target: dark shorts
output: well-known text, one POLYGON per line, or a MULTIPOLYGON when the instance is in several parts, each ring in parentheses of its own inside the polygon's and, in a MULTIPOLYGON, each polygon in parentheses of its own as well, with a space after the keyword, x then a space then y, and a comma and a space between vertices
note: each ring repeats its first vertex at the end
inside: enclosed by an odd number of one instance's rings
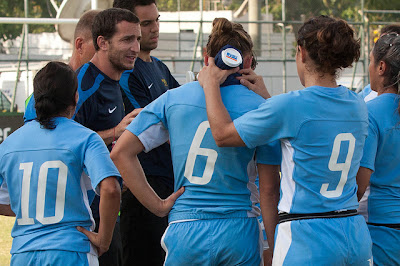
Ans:
MULTIPOLYGON (((121 240, 120 227, 120 223, 116 222, 113 234, 112 240, 110 244, 109 250, 103 254, 99 257, 99 265, 102 266, 121 266, 122 264, 122 247, 121 240)), ((99 223, 99 219, 95 219, 96 225, 95 232, 98 232, 99 223)))
MULTIPOLYGON (((132 194, 128 189, 122 194, 121 213, 120 221, 123 252, 123 265, 132 265, 132 263, 143 266, 148 265, 154 266, 163 265, 165 258, 165 253, 160 244, 162 236, 168 225, 168 216, 161 218, 153 214, 144 207, 132 194)), ((160 197, 164 199, 174 192, 169 188, 156 176, 147 176, 147 180, 151 186, 160 197)))

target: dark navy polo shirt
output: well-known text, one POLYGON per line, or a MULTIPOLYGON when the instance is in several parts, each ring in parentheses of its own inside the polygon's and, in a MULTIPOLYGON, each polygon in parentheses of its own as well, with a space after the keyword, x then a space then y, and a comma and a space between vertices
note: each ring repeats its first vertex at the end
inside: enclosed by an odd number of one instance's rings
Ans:
POLYGON ((99 70, 93 63, 90 62, 85 64, 77 70, 78 82, 78 88, 79 98, 74 117, 75 121, 97 132, 113 128, 119 124, 125 115, 123 102, 119 82, 110 78, 99 70))
MULTIPOLYGON (((137 108, 143 108, 161 95, 169 89, 175 88, 179 86, 179 84, 171 74, 167 66, 160 60, 151 56, 152 62, 146 62, 139 58, 136 59, 134 69, 126 71, 122 74, 120 81, 125 109, 126 114, 137 108)), ((173 174, 171 154, 169 144, 166 143, 147 153, 141 152, 138 157, 146 175, 158 176, 162 178, 165 183, 171 188, 173 188, 173 174)))

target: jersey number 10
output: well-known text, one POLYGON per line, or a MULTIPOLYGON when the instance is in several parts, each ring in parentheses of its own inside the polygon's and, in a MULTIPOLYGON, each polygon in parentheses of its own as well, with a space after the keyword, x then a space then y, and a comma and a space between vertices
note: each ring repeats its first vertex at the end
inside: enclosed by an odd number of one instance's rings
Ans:
MULTIPOLYGON (((36 202, 36 219, 43 224, 53 224, 61 221, 64 217, 65 197, 68 169, 68 167, 61 161, 58 160, 54 161, 47 161, 41 165, 39 172, 36 202), (45 201, 47 182, 48 170, 51 168, 59 169, 55 203, 55 216, 44 217, 45 201)), ((33 165, 32 161, 27 163, 21 163, 19 169, 23 171, 23 176, 21 198, 21 218, 17 219, 18 225, 29 225, 34 224, 34 219, 29 217, 29 210, 30 188, 31 178, 33 165)))

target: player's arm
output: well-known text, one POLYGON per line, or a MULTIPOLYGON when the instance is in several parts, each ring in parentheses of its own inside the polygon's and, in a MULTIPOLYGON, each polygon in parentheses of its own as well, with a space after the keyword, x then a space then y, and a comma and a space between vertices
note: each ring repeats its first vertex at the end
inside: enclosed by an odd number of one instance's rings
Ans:
POLYGON ((143 170, 137 157, 138 154, 143 151, 144 147, 142 143, 137 136, 126 130, 122 135, 111 152, 111 157, 118 169, 123 179, 125 184, 135 196, 146 208, 159 217, 163 217, 167 215, 173 206, 177 198, 184 192, 184 188, 181 188, 176 192, 172 194, 165 200, 161 199, 154 191, 148 183, 143 170))
POLYGON ((14 212, 12 210, 10 205, 4 204, 0 204, 0 215, 6 216, 10 216, 14 217, 16 216, 14 212))
POLYGON ((357 194, 357 195, 359 202, 360 200, 363 196, 365 192, 365 191, 369 184, 371 175, 373 171, 371 169, 363 167, 360 167, 357 174, 356 179, 358 187, 357 194))
POLYGON ((215 65, 214 58, 210 57, 208 61, 209 64, 202 69, 199 73, 198 79, 200 84, 203 88, 205 95, 208 120, 209 120, 211 131, 215 141, 218 146, 245 146, 245 144, 239 135, 222 101, 220 90, 220 84, 224 82, 229 75, 238 71, 238 68, 227 70, 222 70, 215 65))
POLYGON ((115 225, 120 207, 121 189, 116 177, 109 177, 102 180, 99 185, 100 187, 100 202, 99 207, 100 217, 100 221, 98 233, 93 232, 89 231, 82 227, 78 227, 78 230, 86 235, 92 243, 92 244, 96 246, 98 250, 99 256, 108 250, 111 242, 115 225))
POLYGON ((120 136, 121 136, 125 129, 140 112, 143 108, 139 108, 135 109, 124 117, 122 120, 116 127, 109 129, 97 132, 101 138, 102 138, 106 145, 109 145, 114 141, 118 140, 120 136))
POLYGON ((279 166, 275 165, 257 164, 257 166, 259 177, 260 203, 263 221, 267 237, 269 248, 268 250, 264 251, 264 260, 265 265, 271 265, 272 261, 272 255, 274 247, 274 240, 275 228, 278 222, 278 210, 277 208, 279 200, 280 195, 279 194, 280 183, 279 166))
POLYGON ((9 194, 8 192, 7 185, 5 184, 3 179, 1 175, 0 178, 0 184, 2 184, 0 187, 0 215, 9 216, 15 217, 16 216, 14 212, 12 210, 10 204, 9 194))

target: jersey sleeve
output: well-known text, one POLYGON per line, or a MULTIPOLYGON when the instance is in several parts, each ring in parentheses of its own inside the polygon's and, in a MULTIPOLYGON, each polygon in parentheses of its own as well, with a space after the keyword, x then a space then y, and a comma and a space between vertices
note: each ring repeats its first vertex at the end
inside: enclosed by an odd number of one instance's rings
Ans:
POLYGON ((25 110, 23 118, 25 123, 32 120, 36 119, 37 115, 36 114, 34 96, 33 98, 33 94, 32 94, 26 99, 25 104, 25 110))
POLYGON ((297 124, 294 118, 297 116, 292 114, 294 108, 292 107, 291 98, 286 94, 275 96, 267 100, 256 109, 247 113, 233 121, 236 129, 242 140, 243 140, 247 147, 252 148, 270 143, 279 139, 293 137, 295 136, 297 124))
POLYGON ((112 161, 108 150, 103 141, 97 134, 93 133, 90 137, 87 148, 86 149, 84 163, 85 167, 90 178, 93 190, 99 195, 99 190, 98 186, 101 181, 106 178, 111 177, 117 177, 119 182, 122 183, 121 175, 116 167, 112 161))
POLYGON ((373 172, 375 169, 375 160, 377 152, 378 146, 379 136, 379 132, 378 125, 371 112, 369 112, 369 118, 368 135, 365 141, 365 143, 363 151, 363 156, 360 163, 360 166, 371 169, 373 172))
MULTIPOLYGON (((0 187, 0 204, 9 205, 10 205, 10 200, 7 185, 5 182, 3 182, 0 187)), ((0 175, 0 184, 1 182, 2 177, 0 175)))
POLYGON ((126 129, 132 133, 137 136, 142 143, 145 149, 144 151, 147 152, 161 145, 166 142, 169 138, 168 127, 166 116, 166 106, 168 95, 168 91, 154 101, 145 107, 126 129))
POLYGON ((282 154, 280 142, 279 140, 272 142, 262 146, 257 147, 256 152, 256 162, 261 164, 276 165, 280 165, 281 163, 282 158, 282 154))

